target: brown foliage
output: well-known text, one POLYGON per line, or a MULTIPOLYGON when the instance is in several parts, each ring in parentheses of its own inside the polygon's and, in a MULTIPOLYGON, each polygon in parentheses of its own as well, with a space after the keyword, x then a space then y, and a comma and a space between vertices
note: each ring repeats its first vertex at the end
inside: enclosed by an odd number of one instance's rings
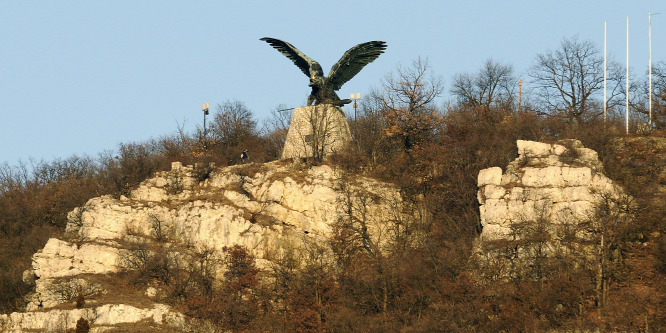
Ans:
MULTIPOLYGON (((385 219, 387 246, 377 245, 368 233, 362 205, 375 199, 367 193, 351 193, 340 203, 347 217, 333 227, 333 238, 329 243, 309 244, 298 254, 292 253, 277 260, 268 273, 258 269, 248 250, 236 244, 219 253, 209 248, 193 254, 191 263, 184 265, 170 257, 165 248, 158 245, 131 247, 129 264, 135 273, 125 274, 144 290, 147 283, 160 285, 160 298, 193 317, 206 320, 221 328, 239 331, 323 332, 330 331, 422 331, 503 332, 573 330, 663 331, 666 317, 666 244, 663 199, 664 150, 649 140, 627 140, 616 146, 614 126, 583 117, 566 124, 555 118, 538 116, 526 105, 527 112, 514 112, 510 98, 501 103, 465 103, 439 111, 432 101, 442 86, 429 85, 422 62, 413 71, 403 70, 397 79, 387 79, 384 91, 365 103, 351 127, 356 145, 327 161, 351 174, 343 183, 348 185, 356 175, 365 175, 392 182, 401 191, 406 219, 385 219), (518 247, 538 259, 534 265, 507 278, 488 279, 477 273, 469 259, 480 229, 475 177, 482 168, 505 165, 516 157, 515 140, 553 141, 564 138, 577 138, 600 154, 608 174, 627 188, 635 199, 637 219, 628 223, 605 223, 609 228, 593 230, 606 238, 604 278, 607 296, 599 297, 597 268, 576 264, 585 255, 572 252, 551 258, 538 251, 544 240, 537 223, 521 228, 521 242, 500 244, 509 251, 518 247), (218 281, 214 273, 221 264, 227 269, 218 281)), ((250 149, 252 162, 261 162, 278 156, 285 126, 258 135, 251 117, 241 108, 236 120, 230 112, 216 117, 207 150, 196 136, 167 137, 145 143, 122 144, 117 153, 107 153, 97 162, 84 157, 16 167, 0 166, 0 312, 23 309, 22 297, 31 289, 21 278, 32 254, 65 226, 67 213, 93 196, 109 193, 123 195, 154 172, 166 169, 171 161, 200 162, 199 181, 210 175, 209 161, 219 165, 236 164, 241 150, 250 149)), ((245 179, 262 170, 259 163, 250 163, 235 170, 245 179)), ((170 240, 155 220, 154 235, 158 243, 170 240)), ((79 295, 76 306, 83 306, 83 296, 79 295)), ((598 222, 610 216, 597 216, 598 222)))
POLYGON ((22 281, 22 272, 30 267, 30 256, 43 246, 51 235, 62 230, 67 222, 67 213, 76 207, 82 205, 91 197, 105 193, 106 185, 103 177, 92 159, 75 156, 64 160, 58 159, 51 162, 32 162, 30 166, 23 164, 13 168, 7 164, 0 165, 0 312, 16 311, 24 306, 22 296, 29 291, 30 285, 22 281))
POLYGON ((88 333, 90 330, 90 325, 88 321, 82 317, 78 320, 77 321, 75 331, 77 333, 88 333))
POLYGON ((441 80, 432 75, 427 60, 417 59, 409 68, 398 68, 396 77, 388 75, 383 84, 384 93, 380 95, 375 95, 381 108, 385 123, 384 131, 385 137, 398 139, 405 152, 415 148, 427 140, 437 126, 439 121, 438 111, 434 105, 434 100, 443 90, 441 80))
POLYGON ((238 298, 251 297, 253 288, 255 288, 258 284, 257 275, 259 271, 254 264, 254 257, 249 254, 247 250, 239 245, 235 245, 231 247, 224 247, 223 252, 227 255, 223 261, 228 270, 224 274, 229 290, 238 298))
POLYGON ((83 308, 85 305, 85 299, 84 294, 82 288, 79 288, 78 292, 77 290, 77 295, 75 299, 75 304, 76 308, 83 308))

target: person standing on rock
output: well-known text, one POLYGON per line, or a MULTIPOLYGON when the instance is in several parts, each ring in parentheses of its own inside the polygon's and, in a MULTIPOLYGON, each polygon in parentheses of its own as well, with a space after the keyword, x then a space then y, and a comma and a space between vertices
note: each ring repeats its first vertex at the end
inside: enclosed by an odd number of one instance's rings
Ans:
POLYGON ((248 163, 247 162, 249 158, 248 154, 248 150, 244 150, 241 154, 241 160, 242 164, 248 163))

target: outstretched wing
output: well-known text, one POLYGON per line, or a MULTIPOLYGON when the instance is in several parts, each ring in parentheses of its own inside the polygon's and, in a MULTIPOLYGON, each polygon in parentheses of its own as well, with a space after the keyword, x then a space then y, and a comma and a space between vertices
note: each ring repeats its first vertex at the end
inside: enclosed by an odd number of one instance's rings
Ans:
POLYGON ((328 79, 328 84, 335 90, 339 90, 343 84, 352 79, 363 67, 372 62, 382 53, 383 53, 387 46, 386 42, 380 41, 372 41, 357 45, 348 50, 341 58, 331 69, 328 79))
POLYGON ((314 74, 318 76, 323 76, 323 72, 320 65, 315 61, 307 56, 289 43, 284 41, 273 38, 264 37, 264 38, 259 39, 268 43, 274 48, 291 60, 306 76, 310 77, 314 74), (312 69, 315 73, 311 73, 312 69))

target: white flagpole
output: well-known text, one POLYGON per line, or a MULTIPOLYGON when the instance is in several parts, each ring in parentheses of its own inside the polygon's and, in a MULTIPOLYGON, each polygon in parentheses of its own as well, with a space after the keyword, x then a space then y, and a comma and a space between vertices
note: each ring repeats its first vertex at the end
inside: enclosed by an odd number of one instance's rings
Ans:
POLYGON ((607 24, 605 20, 604 25, 604 101, 603 105, 604 113, 604 124, 606 123, 607 113, 607 52, 606 54, 607 46, 607 36, 606 32, 607 28, 607 24))
POLYGON ((649 22, 649 115, 648 126, 651 127, 652 109, 652 56, 651 35, 651 13, 648 14, 649 22))
POLYGON ((625 91, 626 95, 625 106, 625 120, 626 134, 629 135, 629 100, 629 18, 627 15, 626 40, 626 84, 625 91))

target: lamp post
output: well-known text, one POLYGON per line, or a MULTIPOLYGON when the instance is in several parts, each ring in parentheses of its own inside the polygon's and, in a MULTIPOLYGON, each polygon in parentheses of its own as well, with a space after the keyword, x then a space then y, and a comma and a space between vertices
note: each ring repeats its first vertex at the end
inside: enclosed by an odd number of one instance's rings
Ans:
POLYGON ((350 96, 350 100, 351 98, 354 102, 353 107, 355 111, 354 114, 354 120, 356 120, 357 112, 357 108, 358 106, 357 101, 361 98, 361 94, 359 93, 353 94, 355 93, 351 93, 350 96))
POLYGON ((207 134, 206 121, 206 117, 209 113, 209 103, 206 103, 201 105, 201 109, 203 113, 203 134, 204 146, 204 150, 207 150, 207 134))

